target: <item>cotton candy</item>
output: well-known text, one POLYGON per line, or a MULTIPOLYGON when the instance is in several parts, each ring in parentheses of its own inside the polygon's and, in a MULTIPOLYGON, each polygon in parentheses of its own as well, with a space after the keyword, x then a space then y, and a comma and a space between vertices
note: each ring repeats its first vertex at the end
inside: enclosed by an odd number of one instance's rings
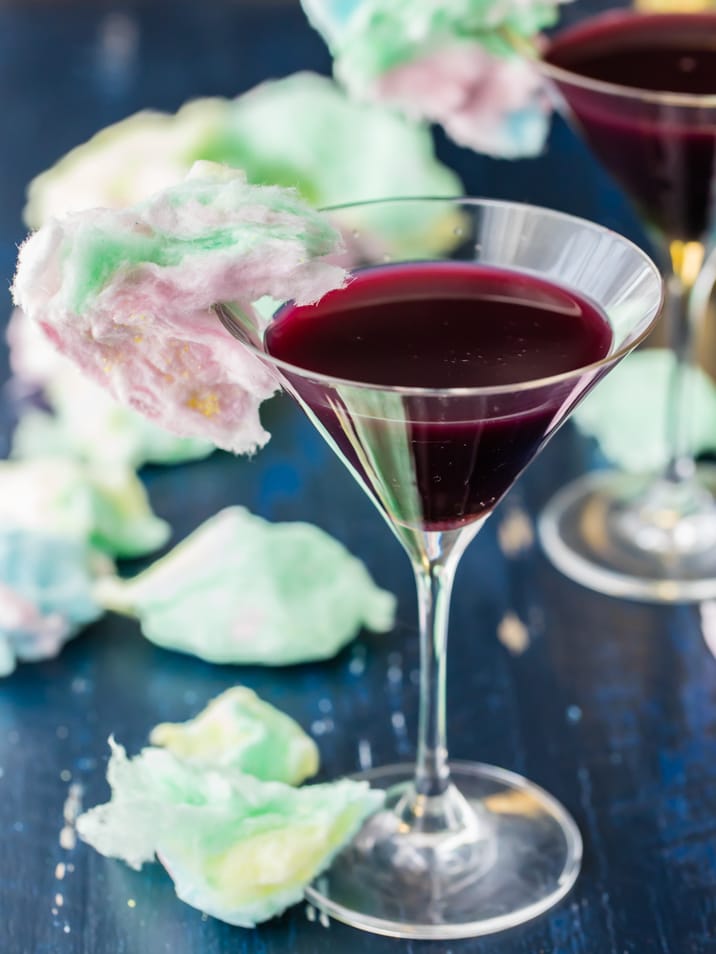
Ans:
POLYGON ((130 760, 123 747, 110 740, 112 755, 106 772, 112 791, 112 799, 77 818, 79 836, 104 855, 121 859, 136 869, 157 857, 171 875, 179 899, 229 923, 249 928, 274 916, 301 899, 305 886, 328 865, 335 854, 358 831, 364 819, 382 806, 383 793, 369 789, 368 783, 348 780, 296 789, 277 782, 265 782, 228 768, 218 769, 194 768, 163 749, 147 748, 130 760))
POLYGON ((239 172, 201 162, 187 180, 130 209, 78 211, 44 226, 22 245, 13 287, 14 299, 68 357, 116 396, 175 434, 206 439, 237 453, 252 453, 269 439, 258 418, 258 406, 277 390, 277 376, 222 328, 210 306, 221 301, 236 302, 241 311, 252 315, 251 303, 264 296, 309 303, 344 282, 345 271, 323 259, 341 246, 339 236, 322 215, 311 210, 288 189, 249 186, 239 172))
POLYGON ((98 574, 109 572, 111 564, 91 550, 84 542, 29 530, 3 527, 0 531, 0 676, 10 675, 18 661, 35 661, 56 656, 64 644, 78 633, 81 629, 101 616, 103 611, 92 595, 92 585, 98 574))
POLYGON ((146 464, 172 464, 204 458, 215 450, 214 444, 198 438, 180 438, 160 428, 130 407, 120 404, 106 391, 85 375, 53 346, 38 324, 32 321, 19 309, 13 309, 7 332, 13 374, 12 391, 19 400, 19 420, 12 435, 11 456, 17 458, 67 456, 108 468, 137 469, 146 464), (27 400, 40 393, 48 409, 44 410, 27 400))
POLYGON ((229 768, 244 772, 265 781, 277 781, 295 786, 317 773, 319 765, 319 754, 315 742, 290 717, 261 699, 248 687, 236 686, 212 700, 205 709, 186 723, 164 723, 155 727, 149 736, 152 745, 167 749, 183 761, 198 767, 229 768))
POLYGON ((230 101, 218 98, 203 98, 186 103, 175 115, 146 109, 101 130, 87 142, 79 145, 66 154, 53 166, 34 178, 29 184, 24 219, 29 228, 38 229, 51 219, 73 211, 97 207, 118 208, 130 206, 182 180, 197 159, 223 161, 221 155, 213 155, 202 149, 202 144, 215 141, 227 122, 230 101))
POLYGON ((213 517, 152 566, 132 579, 108 579, 101 581, 95 594, 104 607, 137 616, 145 636, 159 646, 191 653, 213 662, 282 665, 327 658, 336 654, 364 626, 375 631, 388 631, 394 623, 395 598, 374 584, 363 564, 319 528, 303 523, 272 524, 239 507, 229 507, 213 517))
MULTIPOLYGON (((24 214, 28 225, 37 229, 54 216, 92 207, 123 207, 146 199, 154 192, 180 181, 196 159, 209 158, 242 168, 250 182, 293 186, 311 205, 320 206, 399 195, 452 195, 463 191, 458 177, 437 159, 429 130, 409 122, 384 106, 352 102, 332 79, 305 72, 263 83, 233 100, 203 98, 186 104, 175 114, 143 111, 105 129, 76 148, 31 182, 24 214)), ((138 467, 145 463, 174 463, 208 455, 215 446, 204 438, 178 438, 114 399, 61 355, 39 326, 16 310, 8 331, 15 393, 41 389, 51 411, 24 413, 13 436, 13 456, 26 457, 56 453, 138 467)))
POLYGON ((43 533, 89 545, 115 557, 139 557, 158 549, 167 541, 170 531, 168 524, 153 514, 143 484, 132 471, 91 468, 68 458, 37 458, 24 461, 0 461, 0 523, 5 527, 43 533))
POLYGON ((550 112, 541 78, 531 62, 523 58, 495 56, 477 42, 458 41, 444 46, 411 62, 393 69, 377 79, 375 88, 378 96, 400 108, 408 116, 442 124, 447 134, 458 144, 495 157, 511 159, 538 154, 543 147, 547 132, 550 112))
POLYGON ((332 78, 301 71, 284 78, 267 81, 232 100, 213 98, 199 99, 185 105, 175 114, 143 111, 105 129, 77 147, 30 183, 24 217, 30 227, 39 228, 52 217, 85 208, 128 206, 144 200, 154 192, 182 180, 195 160, 209 159, 242 169, 251 183, 293 187, 314 207, 403 195, 453 195, 463 191, 458 176, 436 158, 430 130, 399 117, 394 110, 379 104, 353 102, 332 78))
POLYGON ((225 162, 243 167, 250 181, 294 185, 308 202, 318 207, 390 197, 424 195, 457 195, 464 191, 458 176, 436 158, 433 137, 426 127, 406 120, 386 105, 353 101, 332 79, 308 72, 301 72, 282 79, 265 82, 233 101, 224 135, 225 162))
POLYGON ((537 31, 554 24, 560 0, 301 0, 307 16, 326 41, 334 57, 334 75, 359 99, 383 100, 398 107, 411 116, 441 123, 457 143, 498 157, 513 158, 540 152, 547 130, 548 102, 542 93, 540 78, 527 60, 517 59, 537 31))
MULTIPOLYGON (((661 470, 668 461, 670 450, 665 424, 671 385, 676 363, 674 353, 667 349, 650 348, 640 350, 627 357, 585 400, 574 412, 573 419, 580 430, 597 440, 605 458, 621 469, 636 473, 646 473, 661 470)), ((710 377, 699 368, 687 368, 682 371, 686 376, 685 400, 689 409, 684 421, 694 453, 716 450, 716 387, 710 377)))

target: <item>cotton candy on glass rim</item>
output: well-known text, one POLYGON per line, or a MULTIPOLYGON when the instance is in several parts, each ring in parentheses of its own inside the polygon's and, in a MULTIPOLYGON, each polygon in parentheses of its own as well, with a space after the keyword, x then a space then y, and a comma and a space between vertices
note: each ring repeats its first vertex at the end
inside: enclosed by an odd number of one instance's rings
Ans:
POLYGON ((265 296, 310 303, 344 282, 345 270, 325 259, 340 250, 341 238, 324 217, 301 201, 292 190, 248 185, 240 172, 209 163, 197 163, 185 182, 161 192, 131 209, 81 211, 49 222, 22 244, 13 289, 14 301, 43 328, 59 350, 120 399, 174 433, 207 439, 234 453, 252 453, 269 439, 258 417, 259 405, 279 388, 276 374, 222 329, 210 307, 217 302, 233 302, 245 313, 253 313, 252 303, 265 296))

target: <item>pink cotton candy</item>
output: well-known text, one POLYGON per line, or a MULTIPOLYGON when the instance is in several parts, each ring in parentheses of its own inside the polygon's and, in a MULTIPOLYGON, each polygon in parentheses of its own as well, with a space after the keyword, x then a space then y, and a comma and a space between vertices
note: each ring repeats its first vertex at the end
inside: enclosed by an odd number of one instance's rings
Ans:
POLYGON ((300 201, 291 190, 247 185, 240 174, 201 163, 197 175, 129 210, 96 209, 76 213, 51 221, 22 245, 13 290, 16 303, 42 327, 57 348, 111 393, 173 433, 206 439, 237 453, 252 452, 269 438, 258 417, 259 404, 278 389, 277 375, 221 326, 211 307, 216 302, 234 302, 258 324, 252 303, 264 296, 310 302, 343 283, 345 272, 322 259, 339 248, 339 237, 324 218, 300 201))
POLYGON ((539 75, 532 64, 520 57, 493 56, 478 42, 458 42, 440 47, 424 56, 386 72, 376 81, 375 96, 394 105, 410 116, 442 124, 449 136, 459 144, 490 155, 507 158, 536 154, 542 147, 546 132, 549 109, 539 75))
POLYGON ((0 582, 0 630, 12 635, 17 643, 15 649, 19 658, 29 661, 51 658, 57 655, 71 633, 70 623, 57 612, 43 614, 31 600, 0 582))

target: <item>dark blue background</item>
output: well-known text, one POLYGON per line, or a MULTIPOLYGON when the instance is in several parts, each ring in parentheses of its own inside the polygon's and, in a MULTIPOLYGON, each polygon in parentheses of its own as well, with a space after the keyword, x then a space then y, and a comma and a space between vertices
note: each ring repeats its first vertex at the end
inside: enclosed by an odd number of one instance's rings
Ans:
MULTIPOLYGON (((593 451, 568 429, 559 434, 469 550, 458 575, 449 661, 449 732, 453 756, 489 761, 527 774, 557 796, 573 813, 585 837, 585 868, 572 894, 551 913, 522 928, 486 939, 451 943, 411 943, 378 938, 343 927, 308 922, 303 905, 255 931, 243 931, 204 917, 176 900, 170 881, 158 866, 136 873, 80 845, 69 851, 58 842, 70 783, 83 785, 85 807, 105 799, 106 738, 112 732, 134 753, 157 721, 188 718, 213 695, 242 681, 313 730, 322 751, 322 779, 357 769, 359 741, 370 739, 375 764, 412 757, 416 723, 416 621, 412 576, 407 562, 370 504, 297 411, 282 398, 269 405, 264 420, 274 439, 252 462, 219 454, 204 462, 144 473, 156 510, 173 524, 175 542, 222 506, 239 502, 271 520, 312 520, 345 542, 400 599, 398 626, 389 636, 363 638, 332 662, 283 670, 219 667, 153 648, 131 622, 110 616, 90 628, 53 661, 23 666, 0 686, 0 954, 288 954, 409 954, 705 954, 716 951, 716 663, 704 646, 697 608, 658 609, 595 596, 560 577, 534 549, 508 559, 498 545, 498 530, 519 507, 534 513, 557 486, 592 463, 593 451), (513 655, 497 638, 498 625, 509 610, 527 624, 531 641, 525 652, 513 655)), ((328 54, 294 2, 149 0, 145 4, 21 3, 0 6, 0 110, 5 130, 0 158, 0 276, 9 283, 21 226, 26 181, 98 128, 147 106, 173 111, 191 96, 238 94, 264 79, 307 68, 328 72, 328 54), (100 52, 108 17, 120 14, 138 28, 138 54, 121 69, 109 69, 100 52)), ((470 193, 527 200, 579 213, 640 239, 639 229, 620 197, 569 131, 558 121, 544 157, 524 163, 494 162, 439 141, 440 154, 459 171, 470 193)), ((13 414, 7 400, 2 409, 5 448, 13 414)))

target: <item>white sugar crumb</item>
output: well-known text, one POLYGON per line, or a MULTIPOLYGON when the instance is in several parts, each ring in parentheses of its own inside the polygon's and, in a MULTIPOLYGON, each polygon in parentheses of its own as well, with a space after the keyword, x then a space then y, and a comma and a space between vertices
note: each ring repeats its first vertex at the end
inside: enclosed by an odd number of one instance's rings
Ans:
POLYGON ((497 533, 499 546, 504 554, 509 557, 514 557, 529 549, 534 544, 534 529, 532 521, 526 511, 518 507, 512 507, 498 524, 497 533))
POLYGON ((373 763, 371 742, 365 738, 360 738, 358 745, 358 757, 360 769, 364 771, 372 768, 373 763))
POLYGON ((529 631, 525 625, 513 611, 507 611, 497 627, 497 634, 500 641, 508 650, 513 655, 520 655, 528 648, 530 641, 529 631))
POLYGON ((60 832, 59 841, 61 847, 65 850, 69 851, 74 849, 76 845, 76 834, 73 828, 65 825, 60 832))
POLYGON ((351 675, 356 676, 360 676, 364 673, 366 666, 366 658, 365 646, 357 645, 353 647, 351 659, 348 668, 351 675))
POLYGON ((75 822, 82 808, 82 798, 83 790, 81 785, 77 783, 72 783, 69 788, 68 794, 63 807, 63 813, 64 825, 60 832, 59 839, 60 846, 64 849, 69 851, 75 848, 76 844, 76 839, 75 822))
POLYGON ((311 725, 310 729, 312 734, 316 736, 321 736, 334 730, 334 723, 332 719, 321 719, 319 720, 315 720, 311 725))
POLYGON ((388 658, 388 665, 387 674, 388 682, 392 685, 397 685, 403 682, 403 677, 402 654, 398 653, 391 653, 388 658))

